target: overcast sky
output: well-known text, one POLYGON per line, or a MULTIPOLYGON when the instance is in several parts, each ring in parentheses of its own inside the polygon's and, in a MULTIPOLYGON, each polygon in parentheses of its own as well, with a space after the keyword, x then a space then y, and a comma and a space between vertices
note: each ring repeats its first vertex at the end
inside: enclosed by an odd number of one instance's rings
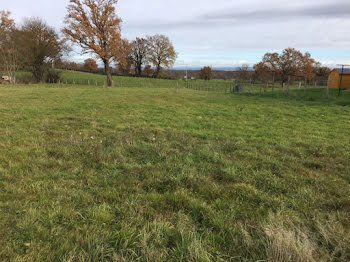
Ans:
MULTIPOLYGON (((117 8, 119 16, 123 19, 123 36, 131 40, 137 36, 144 36, 158 33, 168 35, 173 42, 179 55, 176 66, 188 65, 193 66, 211 65, 215 67, 226 66, 235 66, 246 62, 252 64, 260 60, 265 52, 280 51, 287 47, 294 47, 303 51, 309 51, 316 59, 331 66, 338 63, 350 63, 350 0, 225 0, 119 0, 117 8)), ((0 9, 11 11, 17 22, 22 22, 24 17, 37 16, 41 17, 51 25, 58 29, 62 28, 67 6, 69 0, 1 0, 0 9)), ((73 58, 79 62, 83 58, 76 54, 73 58)))

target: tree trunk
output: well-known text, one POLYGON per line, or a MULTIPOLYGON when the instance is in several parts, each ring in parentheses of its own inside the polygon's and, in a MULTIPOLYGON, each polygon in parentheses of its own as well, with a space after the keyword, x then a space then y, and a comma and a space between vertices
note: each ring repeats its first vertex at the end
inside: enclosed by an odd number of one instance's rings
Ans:
POLYGON ((105 60, 104 59, 105 71, 105 72, 107 76, 107 85, 108 87, 112 87, 114 83, 113 82, 112 76, 110 68, 109 61, 105 60))
POLYGON ((142 75, 142 64, 139 64, 137 68, 137 74, 140 78, 142 75))
POLYGON ((160 69, 161 69, 160 65, 157 65, 157 66, 155 74, 156 78, 158 78, 160 73, 160 69))
POLYGON ((304 96, 306 96, 307 80, 305 77, 304 82, 304 96))

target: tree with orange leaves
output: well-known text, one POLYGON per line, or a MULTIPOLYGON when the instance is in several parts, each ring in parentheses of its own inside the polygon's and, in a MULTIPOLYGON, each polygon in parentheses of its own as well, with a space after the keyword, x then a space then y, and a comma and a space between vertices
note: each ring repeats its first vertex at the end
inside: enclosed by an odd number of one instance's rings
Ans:
POLYGON ((282 54, 274 53, 266 53, 263 58, 263 62, 271 71, 275 72, 281 76, 282 80, 282 85, 291 77, 296 75, 300 67, 300 59, 302 56, 301 52, 293 48, 285 48, 287 49, 283 50, 282 54))
POLYGON ((96 59, 90 58, 89 58, 85 60, 84 63, 84 69, 89 72, 93 72, 97 70, 98 66, 95 60, 96 59))
POLYGON ((300 60, 299 73, 298 71, 299 76, 303 77, 304 79, 304 95, 306 95, 306 90, 307 82, 315 78, 316 76, 315 72, 314 74, 314 69, 317 67, 319 67, 320 63, 315 61, 312 57, 311 59, 311 54, 307 52, 306 51, 305 55, 301 55, 300 60))
POLYGON ((312 58, 310 53, 306 52, 305 54, 300 57, 300 62, 299 75, 301 76, 307 81, 314 79, 316 75, 314 71, 315 68, 319 67, 320 63, 315 61, 316 60, 312 58))
POLYGON ((260 62, 254 65, 254 70, 256 77, 264 83, 268 82, 269 78, 271 74, 271 70, 270 69, 267 65, 262 62, 260 62))
POLYGON ((116 58, 117 62, 116 64, 118 69, 119 73, 123 75, 128 75, 133 74, 134 70, 133 65, 134 65, 133 60, 131 56, 131 43, 129 43, 129 41, 123 38, 120 50, 120 52, 118 53, 116 58))
POLYGON ((116 14, 115 6, 118 1, 116 0, 70 0, 70 4, 67 8, 68 14, 65 20, 66 26, 63 31, 67 39, 80 45, 83 50, 83 53, 94 53, 103 61, 106 75, 107 75, 107 82, 108 86, 112 86, 113 82, 110 65, 113 61, 117 62, 118 58, 123 57, 120 52, 123 52, 123 45, 124 43, 121 37, 121 24, 122 20, 116 14))
POLYGON ((212 68, 210 66, 207 66, 203 67, 200 71, 199 78, 205 80, 209 81, 210 80, 212 79, 213 75, 212 68))

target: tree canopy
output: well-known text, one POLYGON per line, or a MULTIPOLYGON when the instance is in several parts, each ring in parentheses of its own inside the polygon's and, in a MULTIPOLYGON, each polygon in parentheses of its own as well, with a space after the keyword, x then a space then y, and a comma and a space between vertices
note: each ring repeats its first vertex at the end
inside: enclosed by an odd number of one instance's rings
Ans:
POLYGON ((117 4, 118 0, 70 0, 70 4, 67 8, 68 14, 66 17, 65 22, 66 26, 63 31, 67 39, 80 45, 84 53, 94 53, 103 61, 107 78, 108 86, 112 86, 113 82, 110 67, 111 62, 121 57, 123 43, 121 35, 121 20, 116 13, 115 5, 117 4))
POLYGON ((177 57, 177 54, 173 45, 169 38, 164 35, 160 35, 156 35, 147 37, 149 48, 149 61, 156 67, 155 76, 159 78, 160 71, 162 66, 170 68, 174 64, 177 57))

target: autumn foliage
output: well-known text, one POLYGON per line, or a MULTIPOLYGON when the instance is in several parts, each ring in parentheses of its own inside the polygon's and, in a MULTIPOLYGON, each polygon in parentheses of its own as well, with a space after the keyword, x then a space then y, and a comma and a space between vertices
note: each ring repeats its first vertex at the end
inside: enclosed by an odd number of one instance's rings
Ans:
POLYGON ((68 14, 65 21, 66 25, 63 31, 67 39, 80 45, 84 53, 94 53, 103 61, 107 78, 108 86, 112 86, 113 82, 110 67, 112 62, 123 56, 121 53, 123 48, 123 42, 121 36, 121 24, 122 20, 116 15, 115 5, 117 4, 117 0, 70 0, 70 4, 67 8, 68 14))
POLYGON ((211 80, 213 76, 213 73, 211 67, 207 66, 205 67, 203 67, 200 72, 199 78, 205 80, 211 80))
POLYGON ((311 57, 310 53, 306 52, 305 54, 293 48, 286 48, 281 54, 275 53, 266 53, 263 58, 261 62, 257 63, 254 67, 255 73, 261 81, 265 81, 272 76, 278 76, 282 80, 282 84, 286 83, 290 78, 295 77, 301 78, 305 79, 305 81, 313 79, 315 76, 315 69, 321 65, 311 57))
POLYGON ((98 66, 95 60, 91 58, 87 59, 84 62, 84 69, 89 72, 93 72, 97 70, 98 68, 98 66))

